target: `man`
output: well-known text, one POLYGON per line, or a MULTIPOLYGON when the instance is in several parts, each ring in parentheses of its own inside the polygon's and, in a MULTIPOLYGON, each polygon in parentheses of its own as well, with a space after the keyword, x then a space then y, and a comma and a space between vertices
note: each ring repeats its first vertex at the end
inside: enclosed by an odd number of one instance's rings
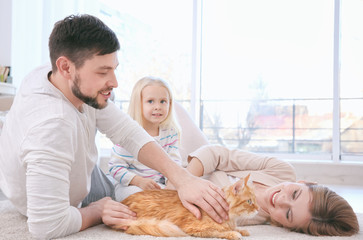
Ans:
POLYGON ((68 17, 56 23, 49 39, 50 56, 52 67, 44 66, 36 69, 24 79, 5 122, 0 141, 0 186, 3 192, 19 211, 28 217, 28 226, 31 233, 37 238, 47 239, 68 235, 103 222, 109 226, 122 225, 126 228, 129 222, 136 217, 127 207, 111 199, 113 192, 112 186, 95 165, 98 158, 95 142, 96 129, 102 132, 116 144, 120 144, 144 164, 159 171, 167 177, 176 188, 183 203, 196 217, 200 217, 200 213, 195 204, 203 209, 217 221, 228 218, 226 211, 228 207, 221 190, 210 182, 193 176, 170 159, 167 155, 139 125, 122 112, 112 103, 108 101, 112 90, 118 85, 114 71, 118 65, 117 52, 120 47, 114 32, 98 19, 88 15, 68 17))

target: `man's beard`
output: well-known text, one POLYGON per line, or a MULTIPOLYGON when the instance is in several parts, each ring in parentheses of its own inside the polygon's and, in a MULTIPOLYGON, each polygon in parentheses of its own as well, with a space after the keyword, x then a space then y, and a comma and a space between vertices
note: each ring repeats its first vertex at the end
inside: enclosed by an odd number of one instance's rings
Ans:
POLYGON ((79 75, 76 75, 74 81, 74 83, 72 87, 72 92, 75 96, 86 104, 97 109, 102 109, 106 107, 107 105, 107 100, 104 105, 99 104, 97 100, 97 96, 95 97, 86 96, 81 92, 79 84, 80 80, 78 76, 79 75))

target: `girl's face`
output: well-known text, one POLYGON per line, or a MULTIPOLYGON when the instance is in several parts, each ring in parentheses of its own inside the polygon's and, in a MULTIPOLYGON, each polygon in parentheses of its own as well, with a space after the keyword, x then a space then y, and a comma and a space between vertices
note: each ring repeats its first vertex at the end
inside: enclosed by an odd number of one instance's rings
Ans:
POLYGON ((142 109, 144 124, 151 126, 155 126, 159 127, 160 123, 164 121, 167 117, 169 112, 170 103, 170 99, 169 94, 166 88, 162 86, 156 85, 145 86, 141 93, 142 109))
POLYGON ((311 218, 310 210, 311 200, 312 196, 309 190, 309 187, 302 183, 285 182, 267 189, 263 200, 264 210, 268 212, 272 220, 273 220, 288 228, 300 227, 304 226, 308 223, 311 218))

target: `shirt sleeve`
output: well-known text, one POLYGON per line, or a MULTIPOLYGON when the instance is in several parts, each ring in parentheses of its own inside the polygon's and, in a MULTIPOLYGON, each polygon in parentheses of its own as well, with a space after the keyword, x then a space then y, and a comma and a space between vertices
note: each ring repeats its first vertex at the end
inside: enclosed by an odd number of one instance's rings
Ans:
POLYGON ((128 186, 133 178, 136 174, 128 170, 134 159, 134 157, 130 153, 120 146, 119 145, 115 145, 112 149, 111 154, 111 158, 109 162, 109 172, 114 179, 123 186, 128 186))
POLYGON ((204 176, 217 170, 226 172, 229 175, 241 178, 251 174, 251 180, 270 186, 286 181, 291 182, 296 182, 296 174, 294 168, 287 162, 271 157, 264 156, 236 149, 231 149, 218 145, 206 145, 193 152, 194 153, 189 154, 188 161, 193 157, 199 158, 204 168, 204 176))
POLYGON ((26 170, 26 183, 27 205, 28 227, 33 236, 40 239, 49 239, 68 235, 79 231, 82 223, 82 218, 78 209, 70 205, 70 198, 69 194, 70 184, 69 177, 74 157, 76 142, 76 131, 69 131, 73 127, 64 121, 52 119, 30 130, 22 144, 21 153, 22 163, 26 170))
POLYGON ((124 148, 134 156, 137 157, 140 150, 145 144, 154 140, 142 127, 127 114, 121 111, 114 103, 109 101, 106 107, 100 110, 96 110, 96 124, 99 131, 104 134, 116 145, 118 144, 124 148))

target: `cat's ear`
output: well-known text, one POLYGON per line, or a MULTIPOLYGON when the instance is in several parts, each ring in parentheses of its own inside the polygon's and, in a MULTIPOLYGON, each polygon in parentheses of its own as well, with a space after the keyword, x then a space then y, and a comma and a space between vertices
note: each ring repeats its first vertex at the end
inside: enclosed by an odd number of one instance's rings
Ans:
POLYGON ((244 179, 241 179, 236 182, 233 186, 233 194, 235 195, 240 191, 242 190, 245 185, 247 185, 250 175, 249 173, 244 179))
POLYGON ((233 194, 236 195, 242 190, 244 186, 244 182, 243 179, 241 179, 237 181, 233 186, 233 194))
POLYGON ((248 181, 250 177, 250 172, 244 179, 244 185, 247 185, 248 181))

